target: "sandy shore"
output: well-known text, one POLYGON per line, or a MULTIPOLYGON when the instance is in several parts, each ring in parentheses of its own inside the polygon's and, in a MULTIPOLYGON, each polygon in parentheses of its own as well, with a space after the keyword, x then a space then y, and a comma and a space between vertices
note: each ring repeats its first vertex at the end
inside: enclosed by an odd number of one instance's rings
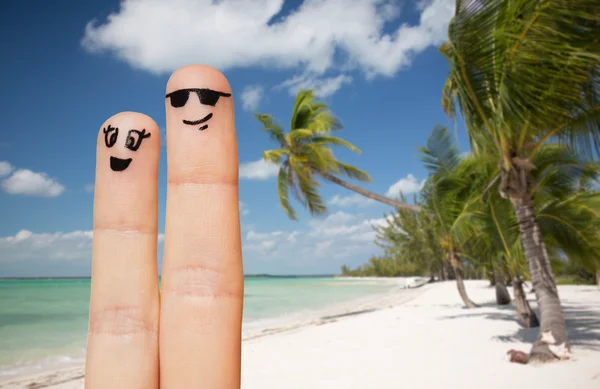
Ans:
MULTIPOLYGON (((353 310, 346 308, 327 317, 265 331, 245 337, 243 347, 242 385, 243 389, 348 388, 459 388, 464 389, 475 388, 538 387, 553 388, 570 387, 579 389, 600 388, 600 290, 592 286, 561 286, 559 290, 566 310, 573 355, 572 360, 541 366, 519 365, 508 362, 506 351, 512 348, 527 351, 538 331, 521 329, 514 319, 514 308, 510 306, 500 308, 495 305, 494 289, 484 281, 467 281, 467 289, 472 299, 483 307, 473 310, 463 309, 454 282, 427 285, 418 289, 387 294, 379 303, 363 302, 353 310)), ((83 388, 83 367, 17 379, 1 384, 0 388, 41 388, 64 389, 83 388)))

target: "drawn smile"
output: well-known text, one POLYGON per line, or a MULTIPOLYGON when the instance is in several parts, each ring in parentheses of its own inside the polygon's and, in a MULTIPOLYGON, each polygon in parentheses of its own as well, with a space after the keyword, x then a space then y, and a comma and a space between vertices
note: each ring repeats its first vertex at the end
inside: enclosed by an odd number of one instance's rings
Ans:
MULTIPOLYGON (((206 122, 212 118, 213 114, 211 113, 199 120, 193 121, 183 120, 183 123, 187 125, 193 125, 193 126, 201 124, 206 122)), ((200 131, 202 131, 209 127, 207 126, 209 125, 204 125, 199 128, 200 131)))
POLYGON ((111 156, 110 159, 110 166, 113 171, 122 171, 128 168, 128 167, 132 161, 132 158, 124 159, 117 158, 111 156))

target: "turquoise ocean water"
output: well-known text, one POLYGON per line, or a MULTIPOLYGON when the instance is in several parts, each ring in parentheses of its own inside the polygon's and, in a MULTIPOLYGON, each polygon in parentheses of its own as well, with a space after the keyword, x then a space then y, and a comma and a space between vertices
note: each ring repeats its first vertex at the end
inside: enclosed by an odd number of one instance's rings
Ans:
MULTIPOLYGON (((12 376, 65 367, 83 362, 86 340, 90 286, 90 279, 56 279, 44 280, 32 279, 28 280, 0 280, 0 379, 12 376)), ((389 291, 394 284, 363 280, 334 279, 330 277, 245 278, 244 326, 280 318, 308 316, 312 313, 363 297, 389 291)))

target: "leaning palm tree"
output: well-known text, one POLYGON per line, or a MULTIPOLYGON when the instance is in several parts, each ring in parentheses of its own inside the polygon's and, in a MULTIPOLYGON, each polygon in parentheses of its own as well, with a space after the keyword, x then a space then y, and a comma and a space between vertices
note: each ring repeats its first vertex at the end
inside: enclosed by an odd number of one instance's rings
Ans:
POLYGON ((533 190, 536 185, 532 172, 537 168, 531 161, 549 140, 566 144, 580 152, 591 155, 600 148, 600 17, 597 0, 457 0, 455 15, 449 25, 449 41, 439 48, 449 61, 450 71, 443 93, 442 105, 451 116, 458 106, 465 120, 473 152, 481 153, 481 143, 491 143, 499 163, 500 194, 510 200, 519 225, 521 239, 541 313, 541 338, 532 346, 531 360, 546 361, 557 358, 550 346, 569 348, 564 316, 549 258, 533 206, 533 190))
POLYGON ((446 128, 436 127, 427 140, 427 146, 420 149, 423 159, 430 174, 422 191, 424 210, 432 215, 437 236, 446 258, 452 267, 460 296, 467 308, 473 308, 478 306, 468 297, 464 283, 462 273, 463 259, 466 255, 466 248, 473 243, 478 234, 476 227, 471 221, 475 215, 472 210, 476 203, 477 197, 473 195, 474 191, 469 178, 463 173, 469 170, 460 155, 446 128))
POLYGON ((327 209, 318 191, 319 178, 342 186, 366 197, 397 208, 418 211, 419 207, 389 198, 369 191, 344 180, 339 176, 343 176, 360 181, 372 180, 366 172, 337 160, 330 146, 343 146, 359 154, 359 149, 345 140, 330 135, 331 132, 342 128, 341 123, 328 108, 326 104, 316 100, 313 90, 301 90, 297 95, 293 109, 289 132, 285 133, 282 127, 276 123, 271 115, 256 113, 257 118, 262 124, 263 128, 278 145, 278 149, 264 151, 263 156, 265 161, 279 165, 278 184, 278 192, 281 204, 289 218, 296 220, 295 212, 289 201, 289 192, 292 191, 298 201, 309 210, 310 214, 317 215, 325 213, 327 209))
MULTIPOLYGON (((496 260, 499 273, 507 273, 513 282, 518 319, 524 327, 538 326, 537 318, 526 299, 522 288, 523 276, 527 274, 517 217, 509 212, 511 203, 490 188, 481 196, 484 188, 490 182, 496 166, 493 156, 485 153, 473 154, 460 158, 455 144, 445 128, 436 128, 428 140, 427 147, 422 149, 427 166, 431 173, 423 193, 426 206, 424 210, 436 215, 440 223, 439 234, 447 246, 459 247, 460 256, 477 265, 484 259, 496 260)), ((549 144, 542 147, 532 160, 537 168, 531 175, 537 184, 533 189, 533 206, 550 260, 555 260, 561 257, 589 269, 594 269, 600 261, 600 193, 592 189, 597 178, 597 165, 588 162, 568 148, 558 144, 549 144)))

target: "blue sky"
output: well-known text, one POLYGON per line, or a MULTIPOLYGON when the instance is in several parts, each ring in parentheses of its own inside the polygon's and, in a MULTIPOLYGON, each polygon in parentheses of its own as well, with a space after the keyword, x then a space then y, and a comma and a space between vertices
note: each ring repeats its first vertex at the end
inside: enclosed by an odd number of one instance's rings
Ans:
MULTIPOLYGON (((182 0, 175 2, 98 0, 91 2, 35 2, 17 2, 4 6, 0 16, 3 98, 0 144, 0 276, 88 276, 90 271, 93 192, 96 133, 105 119, 120 111, 138 111, 151 115, 165 132, 164 89, 171 71, 188 63, 206 63, 221 69, 230 81, 235 98, 239 154, 244 264, 246 273, 301 274, 336 273, 342 264, 356 266, 381 251, 374 245, 371 225, 380 223, 388 207, 364 200, 333 184, 323 183, 321 193, 329 204, 329 215, 313 219, 296 204, 300 222, 289 221, 278 203, 273 169, 260 161, 262 151, 273 146, 251 114, 254 110, 275 115, 283 125, 288 124, 295 92, 301 87, 314 87, 345 125, 339 135, 361 148, 361 156, 337 150, 337 158, 367 171, 374 179, 364 187, 382 194, 403 190, 409 196, 418 191, 426 173, 416 152, 436 124, 455 126, 444 114, 440 105, 441 91, 449 68, 437 48, 444 39, 453 8, 453 0, 397 1, 370 0, 284 1, 277 0, 235 1, 182 0)), ((165 225, 166 160, 163 147, 159 184, 159 226, 165 225)), ((459 143, 466 148, 466 141, 459 132, 459 143)), ((158 241, 159 257, 162 262, 162 242, 158 241)))

